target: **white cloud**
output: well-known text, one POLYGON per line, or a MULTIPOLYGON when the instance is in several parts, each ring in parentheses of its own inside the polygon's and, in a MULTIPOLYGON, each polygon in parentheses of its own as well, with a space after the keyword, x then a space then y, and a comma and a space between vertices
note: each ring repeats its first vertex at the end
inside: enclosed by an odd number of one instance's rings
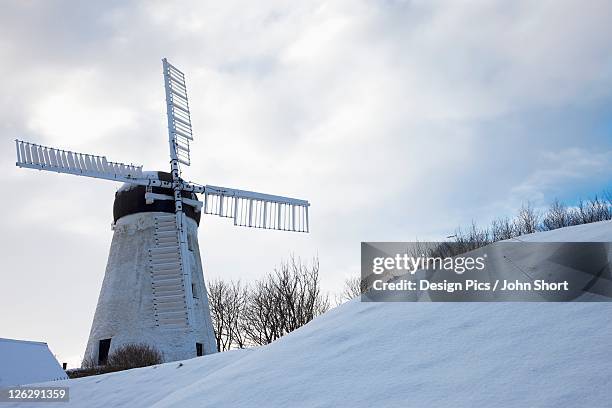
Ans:
POLYGON ((39 100, 33 101, 26 126, 31 133, 40 135, 42 139, 55 145, 66 146, 71 143, 78 146, 86 146, 97 139, 121 129, 133 129, 135 120, 134 107, 128 108, 119 103, 112 103, 112 96, 105 92, 104 84, 99 77, 99 73, 88 71, 73 70, 68 72, 63 80, 56 81, 52 87, 47 88, 46 92, 39 95, 39 100))

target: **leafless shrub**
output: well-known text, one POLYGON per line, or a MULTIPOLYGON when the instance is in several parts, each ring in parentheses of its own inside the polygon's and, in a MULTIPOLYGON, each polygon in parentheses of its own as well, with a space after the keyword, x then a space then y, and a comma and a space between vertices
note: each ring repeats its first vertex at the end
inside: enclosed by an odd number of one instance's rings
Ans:
POLYGON ((85 358, 82 362, 81 368, 72 369, 66 370, 66 374, 67 374, 69 378, 79 378, 84 377, 101 374, 108 372, 104 366, 97 366, 92 358, 85 358))
POLYGON ((70 369, 66 371, 67 376, 71 379, 86 377, 96 375, 103 374, 109 372, 105 370, 104 365, 99 367, 70 369))
POLYGON ((163 356, 157 349, 147 344, 126 344, 121 346, 108 356, 107 366, 116 371, 159 364, 163 363, 163 356))
POLYGON ((108 357, 107 364, 103 365, 98 365, 93 358, 89 357, 85 358, 82 362, 81 368, 68 370, 66 371, 69 378, 78 378, 102 374, 158 364, 163 363, 163 356, 157 349, 146 344, 127 344, 120 347, 116 350, 108 357))

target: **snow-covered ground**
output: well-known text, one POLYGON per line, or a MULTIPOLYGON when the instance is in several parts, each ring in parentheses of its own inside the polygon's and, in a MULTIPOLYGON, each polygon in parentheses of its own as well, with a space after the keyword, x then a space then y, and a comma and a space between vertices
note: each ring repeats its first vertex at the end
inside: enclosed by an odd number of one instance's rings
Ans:
MULTIPOLYGON (((58 406, 105 407, 454 407, 612 407, 612 303, 364 303, 354 300, 332 310, 296 331, 265 347, 227 352, 189 360, 105 375, 52 383, 70 386, 70 403, 58 406)), ((612 221, 523 236, 522 240, 545 241, 612 241, 612 221)))

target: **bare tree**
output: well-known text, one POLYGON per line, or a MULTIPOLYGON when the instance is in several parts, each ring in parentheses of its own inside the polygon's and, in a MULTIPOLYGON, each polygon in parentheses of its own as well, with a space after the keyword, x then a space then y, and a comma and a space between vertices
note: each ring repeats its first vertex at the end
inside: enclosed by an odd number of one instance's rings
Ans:
POLYGON ((239 281, 225 281, 218 279, 207 283, 210 308, 218 351, 224 351, 233 348, 244 348, 246 344, 245 335, 241 328, 241 321, 244 317, 248 296, 248 287, 239 281))
MULTIPOLYGON (((456 230, 454 238, 454 245, 451 247, 444 248, 445 251, 453 251, 444 256, 452 256, 463 253, 485 246, 491 242, 490 233, 489 229, 479 229, 473 220, 470 227, 467 231, 463 231, 460 227, 456 230)), ((438 251, 443 250, 440 247, 438 251)))
POLYGON ((612 189, 608 190, 605 190, 603 193, 603 197, 606 203, 607 203, 607 207, 610 209, 612 209, 612 189))
POLYGON ((276 269, 271 281, 273 285, 275 293, 280 303, 282 326, 284 332, 288 333, 300 327, 308 322, 318 315, 326 311, 329 307, 327 298, 321 294, 321 290, 319 282, 319 264, 318 259, 314 259, 310 268, 299 259, 292 257, 289 262, 282 263, 280 268, 276 269))
POLYGON ((242 325, 241 321, 244 317, 247 305, 248 295, 248 287, 242 284, 240 280, 236 281, 231 281, 227 293, 227 320, 225 331, 229 347, 242 348, 246 347, 246 337, 244 331, 241 329, 242 325))
POLYGON ((544 216, 542 220, 542 229, 547 230, 552 230, 572 225, 572 219, 570 211, 568 211, 567 207, 557 199, 555 199, 544 216))
MULTIPOLYGON (((367 292, 368 286, 367 279, 361 279, 361 277, 352 277, 344 280, 342 291, 338 293, 333 296, 334 300, 334 304, 337 306, 344 303, 356 298, 367 292)), ((419 254, 424 252, 422 250, 419 254)))
POLYGON ((240 325, 247 342, 257 345, 267 344, 300 327, 307 323, 317 316, 328 310, 329 306, 328 296, 322 293, 319 280, 319 264, 318 259, 314 259, 312 265, 308 266, 299 259, 292 257, 289 262, 284 262, 274 271, 255 283, 249 291, 245 308, 244 317, 240 325))
POLYGON ((498 218, 492 221, 491 228, 491 238, 493 242, 510 239, 520 235, 520 229, 517 225, 515 221, 511 220, 507 217, 502 218, 498 218))
POLYGON ((530 202, 527 202, 527 204, 522 206, 518 213, 517 223, 520 229, 520 234, 528 234, 536 232, 538 230, 540 217, 539 213, 535 210, 530 202))
POLYGON ((355 276, 350 278, 345 279, 343 289, 338 298, 336 303, 338 304, 346 302, 351 300, 361 295, 367 289, 364 281, 359 277, 355 276))
POLYGON ((612 219, 612 209, 606 199, 603 200, 596 196, 594 198, 586 201, 580 200, 578 206, 577 216, 580 224, 584 224, 612 219))
POLYGON ((218 351, 223 351, 229 349, 230 345, 227 336, 227 328, 229 324, 230 315, 228 303, 229 286, 225 281, 218 279, 207 282, 209 304, 212 322, 218 351))
POLYGON ((256 345, 263 345, 268 344, 282 336, 280 303, 277 295, 274 293, 270 275, 255 283, 249 291, 244 315, 241 321, 240 328, 249 344, 256 345))

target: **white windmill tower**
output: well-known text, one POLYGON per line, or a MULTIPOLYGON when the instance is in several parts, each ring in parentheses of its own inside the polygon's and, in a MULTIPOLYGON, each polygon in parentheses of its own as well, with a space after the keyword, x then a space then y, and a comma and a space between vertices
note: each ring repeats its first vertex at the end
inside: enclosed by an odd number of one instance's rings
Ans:
POLYGON ((163 58, 163 70, 166 96, 170 154, 170 173, 141 171, 143 167, 108 161, 106 157, 63 150, 16 140, 17 166, 117 181, 125 183, 116 193, 114 205, 114 232, 105 274, 84 358, 103 364, 113 349, 128 343, 146 343, 162 351, 165 362, 213 353, 216 349, 197 238, 197 229, 201 213, 233 218, 234 225, 290 231, 308 232, 308 202, 303 200, 189 182, 182 178, 180 165, 190 166, 190 142, 193 138, 184 74, 163 58), (200 202, 196 194, 204 195, 200 202))

